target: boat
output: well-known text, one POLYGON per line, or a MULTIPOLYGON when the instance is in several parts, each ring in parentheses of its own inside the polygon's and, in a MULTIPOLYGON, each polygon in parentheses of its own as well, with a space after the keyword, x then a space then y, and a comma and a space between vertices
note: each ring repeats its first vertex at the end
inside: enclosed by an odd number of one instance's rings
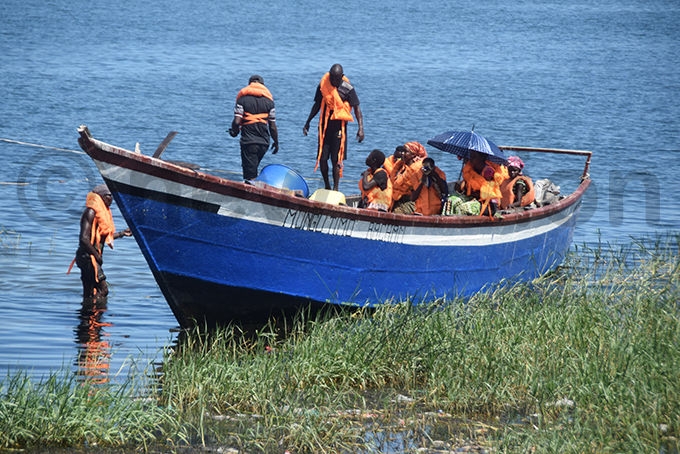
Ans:
POLYGON ((588 172, 592 152, 584 151, 500 146, 503 151, 528 151, 567 154, 586 158, 585 168, 575 191, 546 206, 504 215, 502 219, 483 216, 425 216, 397 214, 358 208, 350 195, 343 204, 305 197, 300 191, 264 183, 234 181, 197 170, 181 163, 165 161, 159 156, 169 140, 164 141, 152 157, 95 140, 85 124, 78 128, 80 147, 92 158, 114 198, 173 313, 183 328, 205 323, 247 322, 269 314, 279 314, 309 305, 315 308, 332 306, 373 307, 408 299, 468 296, 499 282, 529 281, 558 266, 570 248, 582 199, 591 182, 588 172))

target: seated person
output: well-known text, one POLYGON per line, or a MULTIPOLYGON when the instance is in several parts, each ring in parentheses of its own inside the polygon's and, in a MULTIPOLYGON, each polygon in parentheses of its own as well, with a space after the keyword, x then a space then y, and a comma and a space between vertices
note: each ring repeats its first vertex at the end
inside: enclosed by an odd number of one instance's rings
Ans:
POLYGON ((502 182, 500 188, 502 196, 500 205, 501 209, 510 209, 522 207, 529 205, 534 202, 535 197, 535 193, 532 181, 529 177, 523 175, 522 172, 524 165, 523 161, 517 156, 511 156, 507 162, 507 166, 509 178, 502 182))
POLYGON ((383 166, 389 175, 390 174, 396 163, 401 159, 404 148, 402 145, 396 147, 394 154, 388 158, 385 159, 383 166))
POLYGON ((412 141, 404 144, 404 148, 409 149, 414 156, 414 161, 418 162, 423 160, 423 159, 427 158, 427 151, 423 145, 416 141, 412 141))
POLYGON ((401 214, 412 214, 415 208, 415 203, 411 201, 410 193, 415 189, 413 183, 412 176, 419 171, 422 166, 422 161, 415 161, 413 153, 410 148, 405 145, 400 160, 397 161, 390 175, 393 187, 392 197, 393 201, 392 208, 393 212, 401 214))
POLYGON ((392 204, 392 184, 386 170, 382 166, 385 160, 384 154, 379 150, 375 149, 370 153, 365 162, 370 167, 362 173, 362 177, 359 182, 359 186, 362 196, 362 200, 359 206, 361 208, 373 209, 388 212, 392 204))
POLYGON ((508 178, 508 174, 507 169, 503 166, 492 162, 486 159, 486 154, 472 150, 470 154, 470 158, 464 166, 463 171, 464 187, 467 195, 478 199, 482 204, 481 214, 486 214, 492 217, 495 213, 496 204, 492 204, 492 200, 496 199, 501 200, 500 186, 503 181, 508 178), (486 179, 482 174, 486 168, 489 168, 486 179))
POLYGON ((423 159, 421 169, 413 175, 415 189, 411 194, 411 198, 415 203, 415 212, 428 216, 441 214, 442 210, 442 201, 448 194, 448 187, 446 181, 445 173, 435 165, 435 161, 428 157, 423 159))

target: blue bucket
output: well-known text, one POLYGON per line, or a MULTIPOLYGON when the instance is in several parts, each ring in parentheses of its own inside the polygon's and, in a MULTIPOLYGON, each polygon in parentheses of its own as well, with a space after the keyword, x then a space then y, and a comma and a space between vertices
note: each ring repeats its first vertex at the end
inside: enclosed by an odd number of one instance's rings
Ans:
POLYGON ((280 189, 294 190, 301 190, 305 198, 307 198, 309 193, 309 189, 307 184, 303 177, 298 172, 287 166, 279 164, 271 164, 264 167, 259 175, 254 179, 263 182, 280 189))

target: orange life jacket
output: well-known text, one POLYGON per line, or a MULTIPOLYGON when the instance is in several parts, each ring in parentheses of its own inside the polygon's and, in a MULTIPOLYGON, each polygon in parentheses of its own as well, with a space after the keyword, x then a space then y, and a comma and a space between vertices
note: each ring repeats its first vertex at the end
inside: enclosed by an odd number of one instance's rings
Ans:
MULTIPOLYGON (((262 84, 254 82, 240 90, 237 96, 237 101, 240 97, 249 95, 259 97, 265 97, 273 101, 273 97, 268 89, 262 84)), ((269 113, 253 114, 248 112, 244 112, 243 121, 242 125, 245 125, 257 123, 267 123, 269 115, 269 113)))
MULTIPOLYGON (((393 185, 392 197, 394 201, 401 199, 404 195, 409 194, 415 189, 413 176, 422 168, 422 161, 415 161, 409 166, 404 163, 403 167, 396 172, 394 168, 390 175, 393 185)), ((416 184, 417 180, 415 180, 416 184)))
MULTIPOLYGON (((110 209, 99 195, 93 192, 88 192, 86 200, 86 207, 95 210, 95 217, 92 223, 90 242, 101 255, 101 251, 100 247, 103 238, 105 244, 109 245, 110 248, 113 249, 113 235, 115 232, 115 227, 110 209)), ((94 268, 95 278, 95 282, 99 282, 98 278, 97 263, 94 255, 89 255, 94 268)), ((67 274, 69 274, 75 261, 74 259, 69 268, 67 274)))
POLYGON ((473 169, 472 163, 468 160, 463 169, 463 176, 468 197, 473 190, 480 192, 480 201, 482 204, 480 213, 483 213, 491 201, 495 199, 500 200, 502 196, 500 188, 501 183, 509 177, 506 167, 489 161, 485 161, 485 165, 492 167, 494 170, 494 180, 488 181, 473 169))
MULTIPOLYGON (((481 192, 483 186, 488 184, 487 180, 474 170, 472 163, 468 160, 463 169, 463 177, 467 191, 467 195, 469 196, 473 190, 481 192)), ((509 177, 506 167, 486 160, 485 164, 493 168, 494 170, 494 181, 499 185, 506 179, 509 177)))
MULTIPOLYGON (((442 210, 442 197, 441 190, 436 183, 432 183, 430 187, 424 186, 421 190, 417 200, 415 202, 415 212, 428 216, 433 215, 440 214, 442 210)), ((422 181, 423 175, 422 168, 414 176, 415 188, 422 181)), ((434 170, 445 182, 446 180, 445 173, 436 166, 434 170)))
POLYGON ((387 177, 387 186, 385 190, 381 190, 379 186, 375 186, 368 191, 363 190, 363 178, 359 180, 359 188, 363 197, 367 199, 367 206, 372 203, 380 205, 384 205, 387 212, 391 208, 392 202, 392 192, 393 190, 392 183, 385 169, 379 168, 369 177, 368 181, 372 180, 377 172, 385 172, 387 177))
POLYGON ((249 95, 259 97, 266 97, 273 101, 273 97, 270 91, 262 84, 254 82, 241 89, 237 95, 237 100, 243 96, 249 95))
POLYGON ((383 164, 383 168, 387 171, 388 175, 392 173, 392 169, 393 169, 396 163, 396 159, 394 155, 392 155, 385 159, 384 163, 383 164))
MULTIPOLYGON (((320 90, 323 97, 322 103, 326 107, 321 111, 323 112, 319 117, 319 142, 317 159, 314 171, 318 168, 322 152, 324 137, 329 120, 342 120, 342 138, 338 158, 340 168, 339 176, 343 177, 343 163, 345 151, 346 133, 346 121, 354 121, 351 112, 351 107, 348 101, 342 101, 336 87, 332 86, 330 82, 330 73, 326 73, 322 78, 320 84, 320 90)), ((349 80, 343 75, 343 80, 349 83, 349 80)))
POLYGON ((500 189, 502 194, 501 204, 501 208, 504 209, 513 203, 515 199, 515 194, 513 193, 513 189, 517 181, 521 179, 526 183, 528 190, 523 196, 520 203, 522 207, 529 205, 535 200, 535 193, 533 184, 531 178, 522 175, 518 175, 515 179, 511 180, 509 178, 502 182, 500 189))

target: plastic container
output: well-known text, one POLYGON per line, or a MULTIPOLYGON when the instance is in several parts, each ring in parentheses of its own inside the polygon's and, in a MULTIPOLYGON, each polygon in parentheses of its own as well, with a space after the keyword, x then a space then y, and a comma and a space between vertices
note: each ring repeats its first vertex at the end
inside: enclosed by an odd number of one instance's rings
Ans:
POLYGON ((331 204, 338 205, 346 205, 346 200, 344 194, 340 192, 324 189, 317 189, 309 199, 312 200, 331 204))
POLYGON ((308 197, 309 193, 309 189, 307 184, 303 177, 298 172, 287 166, 279 164, 271 164, 264 167, 259 175, 254 179, 263 182, 280 189, 292 190, 293 191, 298 190, 302 191, 304 198, 308 197))

